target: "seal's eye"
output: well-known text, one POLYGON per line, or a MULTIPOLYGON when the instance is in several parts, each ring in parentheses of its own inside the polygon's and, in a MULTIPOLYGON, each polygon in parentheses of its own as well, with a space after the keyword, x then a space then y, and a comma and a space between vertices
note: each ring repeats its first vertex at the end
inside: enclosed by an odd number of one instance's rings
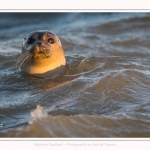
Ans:
POLYGON ((27 44, 31 44, 36 40, 33 38, 29 38, 27 42, 27 44))
POLYGON ((49 38, 48 41, 51 45, 52 44, 54 43, 54 39, 53 38, 49 38))

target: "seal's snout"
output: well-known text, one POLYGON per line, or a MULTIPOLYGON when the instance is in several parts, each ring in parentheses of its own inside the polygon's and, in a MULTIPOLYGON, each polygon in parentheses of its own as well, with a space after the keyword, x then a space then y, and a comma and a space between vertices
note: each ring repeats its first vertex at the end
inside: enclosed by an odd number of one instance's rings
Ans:
POLYGON ((39 53, 40 51, 39 46, 37 45, 31 49, 30 50, 29 52, 33 54, 39 53))
POLYGON ((30 53, 34 54, 43 52, 45 50, 49 49, 49 46, 48 45, 43 42, 45 41, 39 41, 36 43, 35 44, 30 50, 30 53))
POLYGON ((49 46, 45 41, 40 40, 42 41, 38 41, 36 45, 38 46, 40 50, 50 49, 48 48, 50 48, 50 44, 49 46))
POLYGON ((44 41, 39 40, 36 44, 37 45, 40 47, 43 47, 44 45, 44 41))

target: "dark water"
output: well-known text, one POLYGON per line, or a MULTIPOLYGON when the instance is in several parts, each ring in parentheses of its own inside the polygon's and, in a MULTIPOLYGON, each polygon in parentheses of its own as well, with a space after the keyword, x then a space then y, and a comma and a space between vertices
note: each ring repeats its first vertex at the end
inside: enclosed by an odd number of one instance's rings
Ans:
POLYGON ((150 45, 150 13, 0 13, 0 92, 0 136, 3 137, 150 137, 150 45), (23 74, 16 68, 16 64, 17 60, 20 55, 23 38, 29 33, 35 30, 46 30, 48 29, 56 34, 61 39, 67 60, 68 65, 71 71, 69 75, 53 78, 55 79, 40 79, 29 75, 23 74))

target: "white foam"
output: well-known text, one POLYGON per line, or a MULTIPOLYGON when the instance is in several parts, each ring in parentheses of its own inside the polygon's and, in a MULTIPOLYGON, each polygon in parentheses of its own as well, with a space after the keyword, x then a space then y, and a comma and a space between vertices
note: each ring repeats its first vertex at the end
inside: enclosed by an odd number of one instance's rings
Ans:
POLYGON ((48 115, 44 108, 45 107, 39 106, 41 105, 37 105, 36 109, 31 112, 31 117, 28 122, 29 124, 33 124, 36 120, 47 117, 48 115))

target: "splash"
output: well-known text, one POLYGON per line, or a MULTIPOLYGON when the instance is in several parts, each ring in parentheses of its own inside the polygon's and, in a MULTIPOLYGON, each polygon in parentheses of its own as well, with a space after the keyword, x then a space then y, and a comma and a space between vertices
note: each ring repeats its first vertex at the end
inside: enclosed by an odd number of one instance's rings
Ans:
POLYGON ((44 118, 46 118, 48 115, 44 108, 45 107, 43 107, 39 105, 37 105, 36 109, 31 112, 31 117, 28 122, 29 124, 33 124, 35 122, 39 119, 44 118))

